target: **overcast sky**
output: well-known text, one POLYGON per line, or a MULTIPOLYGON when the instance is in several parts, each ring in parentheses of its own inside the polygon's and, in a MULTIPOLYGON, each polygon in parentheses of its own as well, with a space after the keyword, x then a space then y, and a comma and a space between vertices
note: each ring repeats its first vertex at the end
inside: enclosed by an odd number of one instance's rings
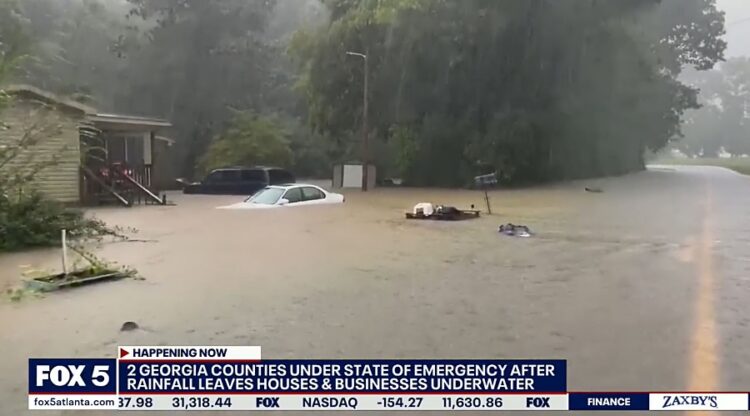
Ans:
POLYGON ((750 56, 750 0, 717 0, 718 7, 726 12, 726 26, 728 47, 726 53, 726 57, 738 56, 739 55, 750 56))

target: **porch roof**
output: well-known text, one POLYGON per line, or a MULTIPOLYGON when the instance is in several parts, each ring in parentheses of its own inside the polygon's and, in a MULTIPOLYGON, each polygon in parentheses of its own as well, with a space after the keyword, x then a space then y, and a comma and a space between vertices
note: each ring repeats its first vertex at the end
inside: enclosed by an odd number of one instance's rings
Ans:
POLYGON ((98 113, 87 117, 90 122, 93 122, 96 127, 102 130, 129 131, 155 131, 172 127, 171 123, 164 119, 145 117, 126 115, 98 113))

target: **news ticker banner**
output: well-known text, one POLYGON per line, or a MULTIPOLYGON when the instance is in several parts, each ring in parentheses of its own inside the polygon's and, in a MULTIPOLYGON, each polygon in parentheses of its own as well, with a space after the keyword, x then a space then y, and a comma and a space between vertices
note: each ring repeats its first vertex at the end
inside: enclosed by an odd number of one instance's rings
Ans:
POLYGON ((261 360, 261 347, 167 347, 134 346, 119 348, 117 359, 29 359, 29 409, 178 410, 489 410, 750 410, 750 396, 746 393, 577 393, 567 392, 567 368, 565 360, 261 360))

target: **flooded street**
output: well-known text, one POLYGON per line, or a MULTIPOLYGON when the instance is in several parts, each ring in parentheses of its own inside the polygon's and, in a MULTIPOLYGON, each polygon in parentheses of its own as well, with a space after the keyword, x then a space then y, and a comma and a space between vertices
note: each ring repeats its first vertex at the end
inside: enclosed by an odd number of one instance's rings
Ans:
MULTIPOLYGON (((173 195, 177 206, 95 210, 94 214, 113 225, 136 227, 138 241, 106 244, 96 252, 104 258, 135 267, 145 279, 110 282, 13 302, 4 297, 0 305, 0 361, 2 414, 25 414, 28 357, 114 357, 117 345, 261 345, 264 358, 567 358, 570 391, 746 390, 750 385, 750 312, 746 306, 750 295, 750 178, 717 167, 664 167, 629 176, 491 193, 494 215, 456 223, 404 220, 403 212, 418 202, 428 201, 467 208, 472 204, 484 209, 483 195, 475 190, 378 189, 369 193, 349 192, 343 205, 256 211, 226 211, 213 209, 242 199, 235 197, 173 195), (514 238, 497 234, 497 225, 509 222, 528 225, 536 234, 533 238, 514 238), (138 322, 139 331, 119 332, 124 321, 138 322), (584 186, 602 187, 603 193, 586 193, 584 186)), ((59 267, 56 251, 0 255, 0 285, 4 289, 19 283, 20 265, 59 267)), ((68 411, 64 415, 96 413, 68 411)))

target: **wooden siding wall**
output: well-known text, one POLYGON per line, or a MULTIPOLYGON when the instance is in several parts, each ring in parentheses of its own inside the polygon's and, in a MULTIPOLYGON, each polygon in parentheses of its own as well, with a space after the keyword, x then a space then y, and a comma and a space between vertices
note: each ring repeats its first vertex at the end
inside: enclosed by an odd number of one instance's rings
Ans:
POLYGON ((80 118, 74 115, 51 109, 30 101, 17 100, 10 107, 0 111, 0 118, 9 128, 0 128, 0 147, 19 142, 25 131, 34 128, 39 139, 36 144, 23 151, 10 163, 4 167, 2 171, 23 169, 38 162, 57 160, 56 164, 47 167, 37 174, 34 181, 26 186, 27 190, 33 187, 49 197, 58 201, 68 203, 76 203, 80 201, 79 191, 80 139, 78 127, 80 118))

